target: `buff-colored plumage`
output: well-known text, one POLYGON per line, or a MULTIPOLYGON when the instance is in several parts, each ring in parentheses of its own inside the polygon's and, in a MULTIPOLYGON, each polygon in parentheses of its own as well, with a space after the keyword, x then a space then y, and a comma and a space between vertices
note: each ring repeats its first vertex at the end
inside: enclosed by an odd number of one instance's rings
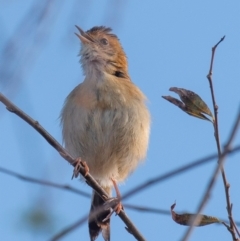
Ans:
MULTIPOLYGON (((66 148, 75 158, 81 157, 81 159, 87 163, 91 174, 110 195, 113 184, 111 178, 115 179, 117 183, 124 181, 132 171, 136 168, 140 161, 144 159, 146 154, 148 143, 150 124, 150 118, 149 113, 145 104, 145 97, 139 89, 130 79, 127 68, 127 59, 118 39, 116 36, 110 33, 111 29, 103 27, 95 27, 86 32, 78 28, 80 32, 79 38, 80 38, 82 45, 80 53, 81 58, 81 62, 85 76, 83 83, 79 84, 69 95, 66 100, 62 112, 63 137, 66 148)), ((90 237, 94 241, 101 229, 105 240, 110 240, 110 229, 109 222, 100 222, 103 215, 89 221, 90 237)), ((97 194, 93 192, 93 195, 91 211, 103 202, 97 194)))

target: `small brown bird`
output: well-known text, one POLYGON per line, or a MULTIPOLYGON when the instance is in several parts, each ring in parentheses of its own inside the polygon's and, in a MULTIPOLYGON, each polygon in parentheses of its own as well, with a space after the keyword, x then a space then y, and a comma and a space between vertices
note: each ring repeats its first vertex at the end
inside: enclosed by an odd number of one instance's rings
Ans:
MULTIPOLYGON (((134 170, 145 157, 148 145, 150 126, 150 116, 147 108, 145 104, 145 96, 135 84, 130 79, 128 72, 127 58, 117 36, 111 33, 111 29, 101 26, 99 27, 94 27, 85 32, 77 26, 79 32, 78 36, 81 42, 80 60, 85 77, 83 82, 73 89, 66 99, 61 115, 61 119, 63 128, 63 138, 65 143, 65 147, 74 158, 80 158, 87 163, 91 174, 111 197, 111 188, 116 184, 124 181, 134 170)), ((101 230, 105 241, 110 241, 110 219, 104 220, 108 215, 110 211, 108 210, 94 218, 89 220, 89 231, 91 241, 95 240, 101 230)), ((102 199, 97 193, 93 191, 92 203, 90 213, 105 202, 102 199)))

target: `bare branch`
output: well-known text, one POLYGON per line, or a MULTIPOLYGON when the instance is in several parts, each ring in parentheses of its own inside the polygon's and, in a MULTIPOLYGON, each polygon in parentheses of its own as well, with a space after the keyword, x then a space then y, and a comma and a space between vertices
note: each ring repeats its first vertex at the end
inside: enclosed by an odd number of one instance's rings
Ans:
MULTIPOLYGON (((214 185, 218 174, 220 170, 225 159, 227 153, 230 148, 231 141, 233 140, 233 136, 234 137, 237 130, 236 126, 239 126, 240 122, 240 110, 237 117, 232 131, 231 132, 229 139, 226 146, 225 145, 224 151, 221 155, 219 159, 218 165, 216 167, 213 173, 205 192, 199 206, 197 210, 197 213, 198 214, 200 214, 207 202, 210 195, 212 189, 214 185)), ((197 223, 198 219, 197 214, 193 221, 192 219, 192 224, 188 229, 185 234, 182 240, 185 241, 186 241, 193 229, 195 224, 197 223)))
POLYGON ((87 214, 76 222, 75 222, 62 230, 62 231, 55 235, 50 239, 48 240, 51 241, 55 241, 59 240, 69 233, 71 232, 82 225, 83 224, 88 220, 88 214, 87 214))
MULTIPOLYGON (((150 186, 154 185, 167 180, 174 177, 187 171, 189 171, 200 166, 211 162, 215 160, 218 156, 217 154, 212 154, 210 155, 202 158, 195 161, 193 161, 186 165, 175 169, 168 172, 164 174, 162 174, 147 181, 145 181, 141 184, 130 190, 126 193, 123 195, 121 199, 124 200, 135 194, 144 190, 150 186)), ((235 153, 240 151, 240 145, 238 145, 226 151, 222 154, 227 155, 231 155, 235 153)), ((61 188, 61 185, 59 185, 59 188, 61 188)), ((27 178, 28 177, 24 178, 26 180, 27 178)), ((47 185, 46 183, 43 185, 47 185)), ((63 185, 63 189, 65 189, 64 187, 63 185)), ((68 190, 71 191, 71 189, 68 190)), ((0 170, 1 172, 1 167, 0 170)))
POLYGON ((239 238, 240 238, 240 233, 235 222, 232 217, 230 217, 231 221, 232 225, 233 223, 234 228, 237 233, 239 238))
MULTIPOLYGON (((215 122, 214 123, 215 137, 218 151, 219 159, 221 155, 221 150, 219 133, 218 122, 218 107, 216 103, 213 85, 212 77, 212 73, 214 58, 215 52, 218 45, 224 40, 225 36, 220 39, 220 40, 212 49, 212 55, 210 67, 209 72, 207 76, 209 83, 211 92, 212 100, 214 111, 215 122)), ((230 229, 228 229, 230 232, 232 236, 233 240, 236 240, 235 232, 234 231, 234 224, 230 221, 233 220, 232 215, 231 203, 230 198, 229 192, 230 186, 227 180, 225 172, 223 165, 219 163, 221 171, 222 178, 225 190, 225 194, 227 205, 227 210, 230 223, 230 229)), ((231 140, 229 137, 229 141, 227 145, 230 145, 231 140)), ((238 127, 238 124, 236 122, 236 130, 238 127)), ((236 133, 237 132, 233 130, 232 134, 236 133)))
POLYGON ((5 173, 9 175, 13 176, 27 182, 34 183, 41 185, 48 186, 64 190, 74 193, 75 193, 82 196, 90 198, 92 196, 88 193, 87 193, 75 188, 68 185, 63 185, 40 179, 38 179, 26 176, 13 171, 7 169, 2 167, 0 167, 0 172, 5 173))
MULTIPOLYGON (((192 169, 202 165, 208 163, 213 160, 219 157, 218 156, 217 154, 212 154, 212 155, 205 157, 178 168, 161 175, 144 182, 131 190, 122 195, 122 200, 128 198, 133 195, 141 191, 142 191, 150 186, 154 185, 160 182, 165 181, 170 178, 176 175, 177 174, 181 174, 192 169)), ((240 151, 240 145, 238 145, 230 150, 230 149, 223 152, 222 156, 226 156, 227 154, 229 155, 234 153, 240 151)))
POLYGON ((217 146, 218 154, 218 164, 215 169, 210 180, 203 197, 197 210, 197 214, 193 220, 191 225, 187 230, 182 240, 186 241, 190 235, 194 227, 198 222, 198 217, 201 212, 206 204, 208 200, 213 187, 217 178, 217 176, 220 170, 221 170, 223 180, 224 184, 227 203, 228 215, 229 213, 230 226, 228 229, 232 236, 233 240, 236 240, 236 238, 232 222, 230 217, 232 217, 230 200, 229 193, 229 185, 226 179, 225 170, 224 172, 223 164, 226 156, 226 152, 228 151, 236 133, 240 122, 240 110, 238 111, 238 115, 237 117, 229 138, 225 147, 223 153, 221 153, 220 141, 218 127, 218 116, 217 114, 218 108, 216 104, 212 80, 212 71, 215 51, 218 45, 224 40, 225 36, 212 48, 212 54, 209 73, 208 73, 207 77, 209 81, 212 99, 214 110, 214 115, 215 119, 213 125, 214 125, 215 137, 217 146))
POLYGON ((152 208, 152 207, 143 206, 128 204, 124 203, 124 208, 130 209, 135 211, 142 212, 152 213, 156 214, 167 215, 169 216, 170 215, 170 211, 165 209, 152 208))
MULTIPOLYGON (((10 170, 0 167, 0 172, 4 173, 11 176, 18 178, 23 181, 26 181, 31 183, 36 184, 47 186, 59 189, 64 191, 68 191, 75 194, 88 198, 92 197, 91 196, 90 194, 68 185, 64 185, 51 182, 26 176, 10 170)), ((124 203, 124 208, 129 209, 134 211, 151 213, 165 215, 170 215, 171 213, 168 209, 164 209, 154 208, 146 206, 144 206, 129 204, 124 203)), ((235 226, 240 226, 240 222, 239 221, 235 223, 235 226)), ((228 222, 220 218, 219 219, 225 221, 223 222, 228 222)))
MULTIPOLYGON (((5 168, 0 167, 0 172, 4 173, 11 176, 18 178, 23 181, 32 182, 30 183, 36 184, 43 185, 60 189, 62 190, 71 192, 85 197, 90 198, 91 195, 87 193, 73 187, 67 185, 63 185, 54 183, 47 181, 26 176, 12 171, 5 168)), ((140 212, 145 212, 164 215, 170 215, 170 211, 168 210, 143 206, 128 204, 124 203, 124 208, 129 209, 140 212)), ((78 228, 86 221, 88 220, 88 215, 86 215, 76 222, 68 226, 61 231, 49 240, 53 241, 55 241, 60 239, 69 233, 78 228)), ((222 224, 224 224, 228 229, 230 228, 226 223, 227 221, 220 218, 220 220, 223 220, 222 224)), ((234 225, 235 229, 237 230, 237 229, 236 225, 240 226, 240 222, 235 222, 234 225)), ((95 212, 94 215, 96 215, 102 211, 102 209, 98 209, 96 214, 95 212)))

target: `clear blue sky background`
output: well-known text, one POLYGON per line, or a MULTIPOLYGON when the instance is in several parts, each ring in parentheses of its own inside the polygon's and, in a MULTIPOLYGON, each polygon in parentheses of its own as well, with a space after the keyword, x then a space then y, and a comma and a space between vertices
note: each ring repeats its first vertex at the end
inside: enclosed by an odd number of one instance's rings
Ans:
MULTIPOLYGON (((240 2, 236 0, 230 1, 136 1, 49 1, 48 11, 44 15, 46 22, 38 26, 39 11, 46 1, 1 1, 0 2, 0 87, 2 92, 27 113, 42 124, 57 140, 61 143, 61 130, 58 118, 65 98, 72 89, 84 79, 77 55, 80 47, 79 41, 74 34, 76 24, 85 30, 97 25, 110 26, 120 39, 129 60, 129 71, 133 82, 140 87, 149 99, 148 105, 152 116, 151 138, 146 162, 138 168, 120 188, 123 194, 138 184, 199 158, 217 152, 211 123, 190 117, 160 97, 164 95, 176 95, 168 91, 173 86, 189 89, 199 94, 212 109, 209 86, 206 76, 208 72, 212 46, 225 34, 226 38, 217 50, 214 66, 213 77, 217 103, 219 107, 219 125, 221 144, 225 144, 239 107, 240 93, 240 14, 240 2), (12 44, 8 53, 4 52, 10 40, 12 44), (33 4, 37 5, 32 11, 33 4)), ((72 193, 24 182, 0 172, 0 239, 5 241, 32 240, 47 240, 55 234, 88 213, 91 200, 72 193), (46 227, 38 229, 32 224, 27 224, 28 214, 37 210, 42 212, 51 219, 46 227)), ((0 166, 25 175, 75 187, 90 193, 89 187, 76 179, 71 181, 72 168, 37 132, 19 118, 8 112, 0 103, 0 166)), ((169 210, 174 201, 177 201, 176 212, 195 212, 204 191, 217 162, 213 162, 153 186, 126 200, 127 203, 169 210)), ((148 240, 180 240, 187 228, 172 221, 171 217, 157 214, 138 212, 126 209, 129 216, 148 240)), ((240 168, 239 153, 228 158, 225 166, 228 180, 231 186, 230 193, 233 204, 233 215, 240 222, 239 172, 240 168)), ((219 176, 204 213, 221 218, 227 219, 225 195, 222 181, 219 176)), ((195 229, 190 239, 195 241, 206 240, 230 240, 231 236, 223 225, 211 225, 195 229)), ((135 240, 124 229, 124 225, 118 217, 112 217, 112 240, 135 240)), ((88 236, 87 223, 61 240, 89 240, 88 236)), ((233 143, 240 144, 240 133, 233 143)), ((103 240, 101 236, 97 240, 103 240)))

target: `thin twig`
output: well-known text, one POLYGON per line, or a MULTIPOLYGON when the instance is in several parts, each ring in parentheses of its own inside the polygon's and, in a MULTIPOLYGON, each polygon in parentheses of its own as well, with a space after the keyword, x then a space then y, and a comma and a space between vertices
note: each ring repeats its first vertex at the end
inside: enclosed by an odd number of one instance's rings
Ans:
MULTIPOLYGON (((153 185, 155 185, 160 182, 165 181, 169 178, 175 176, 176 174, 180 174, 190 170, 196 167, 198 167, 204 164, 206 164, 213 160, 217 158, 218 156, 217 154, 213 154, 211 155, 206 157, 190 163, 190 164, 185 165, 173 170, 161 175, 144 182, 143 183, 138 185, 134 188, 122 195, 122 200, 124 200, 137 193, 153 185)), ((228 154, 228 155, 240 151, 240 147, 239 145, 230 150, 226 150, 222 155, 224 156, 228 154)))
MULTIPOLYGON (((176 176, 177 175, 182 174, 187 171, 189 171, 200 166, 211 162, 217 159, 218 155, 216 154, 212 154, 210 155, 202 158, 195 161, 190 162, 190 163, 170 171, 164 174, 162 174, 144 182, 138 185, 124 194, 121 198, 121 200, 124 200, 139 192, 143 191, 150 186, 155 185, 159 183, 167 180, 176 176)), ((225 155, 230 155, 235 154, 235 153, 240 151, 240 145, 238 145, 222 153, 225 155)), ((23 178, 28 182, 27 178, 23 178)), ((43 184, 47 186, 47 183, 43 184)), ((61 188, 61 185, 59 185, 59 188, 61 188)), ((65 189, 64 186, 63 184, 63 189, 65 189)), ((68 190, 71 191, 71 189, 68 190)), ((1 172, 1 167, 0 170, 1 172)))
POLYGON ((70 225, 62 230, 51 238, 50 237, 49 241, 57 241, 64 237, 65 236, 69 233, 71 232, 85 223, 88 219, 88 215, 86 215, 79 220, 70 225))
POLYGON ((68 226, 62 230, 59 233, 55 234, 51 239, 50 237, 50 241, 55 241, 59 240, 74 230, 78 228, 82 225, 88 220, 90 221, 94 219, 97 216, 104 210, 108 209, 111 206, 116 206, 119 202, 119 200, 117 199, 113 199, 112 203, 113 205, 107 206, 106 205, 100 206, 94 210, 94 211, 89 214, 91 215, 86 215, 76 222, 68 226))
MULTIPOLYGON (((11 176, 18 178, 23 181, 26 181, 35 184, 43 185, 60 189, 62 190, 71 192, 85 197, 90 198, 91 195, 73 187, 67 185, 63 185, 54 183, 47 181, 26 176, 12 171, 5 168, 0 167, 0 172, 4 173, 11 176)), ((164 215, 170 215, 170 211, 168 210, 161 209, 144 206, 135 205, 123 203, 124 204, 124 208, 140 212, 145 212, 164 215)), ((78 228, 86 221, 88 220, 88 215, 86 215, 76 222, 72 223, 74 224, 69 225, 58 233, 53 236, 50 240, 55 241, 60 239, 65 236, 69 233, 78 228)), ((230 227, 226 224, 226 221, 222 219, 220 217, 220 221, 221 219, 223 224, 228 228, 230 227)), ((240 222, 236 222, 236 224, 234 223, 235 228, 237 229, 236 225, 240 226, 240 222)), ((100 209, 93 215, 96 215, 102 211, 102 209, 100 209)))
POLYGON ((18 173, 7 169, 2 167, 0 167, 0 172, 5 173, 9 175, 13 176, 27 182, 34 183, 41 185, 48 186, 64 190, 74 193, 75 193, 82 196, 90 198, 91 196, 89 193, 85 192, 82 191, 76 188, 72 187, 68 185, 63 185, 59 184, 44 180, 30 177, 18 173))
MULTIPOLYGON (((220 141, 218 127, 218 118, 217 114, 218 108, 216 104, 214 93, 214 91, 212 81, 212 72, 214 59, 215 51, 218 45, 224 40, 225 36, 212 48, 212 54, 209 73, 207 77, 209 81, 212 99, 214 110, 214 118, 215 116, 214 125, 214 132, 217 145, 218 153, 218 164, 216 167, 210 180, 204 195, 197 210, 197 214, 193 220, 191 225, 187 230, 185 234, 181 240, 186 241, 190 235, 194 227, 198 222, 200 212, 202 211, 208 200, 212 189, 214 185, 217 178, 217 176, 220 170, 221 170, 223 180, 224 180, 225 191, 227 200, 227 206, 229 206, 230 202, 229 194, 228 189, 229 184, 227 183, 225 173, 223 167, 223 163, 225 159, 226 153, 230 147, 231 143, 233 140, 236 134, 240 121, 240 110, 239 112, 228 140, 223 153, 221 153, 220 141)), ((230 226, 228 229, 231 233, 233 240, 236 240, 234 229, 230 219, 230 226)), ((229 209, 228 212, 230 214, 229 209)))
POLYGON ((129 204, 124 203, 124 208, 129 209, 140 212, 154 213, 155 214, 167 215, 169 216, 171 214, 169 210, 163 209, 155 208, 144 206, 135 205, 129 204))
MULTIPOLYGON (((70 192, 90 199, 91 195, 89 193, 85 192, 71 186, 62 184, 55 183, 48 181, 34 178, 24 175, 18 173, 5 168, 0 167, 0 172, 4 173, 10 176, 18 178, 23 181, 30 182, 30 183, 42 185, 51 187, 70 192)), ((170 215, 171 213, 168 209, 164 209, 154 208, 146 206, 135 205, 131 204, 123 203, 124 207, 124 208, 129 209, 135 211, 152 213, 166 215, 170 215)), ((233 225, 237 226, 240 226, 240 221, 238 221, 233 225)), ((224 222, 227 222, 221 218, 218 218, 224 222)), ((239 145, 239 149, 240 151, 240 147, 239 145)))
MULTIPOLYGON (((134 194, 139 192, 142 191, 147 188, 151 185, 154 185, 160 182, 165 181, 178 175, 191 170, 200 166, 206 164, 215 160, 218 156, 217 154, 212 154, 198 160, 190 162, 190 163, 184 166, 177 168, 159 176, 153 178, 147 181, 145 181, 141 184, 132 189, 123 195, 122 199, 124 199, 128 198, 134 194)), ((26 176, 10 170, 0 167, 0 172, 6 173, 6 174, 14 176, 21 179, 22 180, 40 184, 68 190, 76 193, 86 197, 90 197, 90 194, 86 193, 74 188, 67 185, 63 185, 50 182, 26 176)), ((226 154, 230 155, 240 151, 240 145, 228 150, 226 154)))
MULTIPOLYGON (((7 175, 15 177, 23 181, 29 182, 35 184, 44 185, 42 186, 47 186, 59 189, 66 191, 68 191, 72 193, 77 194, 84 197, 89 198, 91 197, 91 194, 82 191, 78 189, 68 185, 64 185, 40 179, 34 178, 24 175, 18 173, 8 169, 1 167, 0 168, 0 172, 7 174, 7 175)), ((138 211, 156 213, 160 214, 169 215, 171 211, 167 210, 159 209, 141 206, 133 205, 124 203, 124 208, 130 209, 138 211)))
MULTIPOLYGON (((209 72, 207 76, 209 82, 211 93, 213 106, 214 110, 214 114, 215 120, 213 124, 215 132, 215 136, 217 147, 219 157, 220 159, 221 154, 221 150, 219 133, 218 122, 218 107, 216 103, 215 97, 213 84, 212 77, 212 72, 214 59, 215 51, 218 45, 224 40, 225 36, 221 38, 221 39, 212 49, 212 55, 210 67, 209 72)), ((225 172, 223 165, 222 166, 219 162, 219 165, 221 165, 221 173, 224 186, 225 190, 225 194, 227 205, 227 210, 230 223, 230 229, 228 229, 230 232, 234 241, 236 238, 234 230, 234 226, 231 220, 233 220, 232 216, 232 212, 231 205, 230 196, 229 192, 230 186, 227 180, 225 172)))
POLYGON ((230 217, 231 221, 231 223, 232 223, 234 228, 237 233, 239 238, 240 238, 240 233, 238 229, 236 224, 238 223, 234 221, 232 217, 230 217))
POLYGON ((191 225, 187 230, 185 234, 182 239, 182 241, 186 241, 187 239, 190 235, 194 227, 198 221, 198 214, 200 214, 203 208, 208 200, 209 197, 212 189, 214 185, 218 174, 224 161, 227 154, 230 149, 231 142, 232 142, 236 133, 237 129, 237 128, 240 124, 240 109, 239 112, 233 127, 229 138, 227 144, 224 149, 224 150, 219 159, 218 165, 216 167, 208 184, 204 195, 197 210, 197 214, 193 220, 191 225))
MULTIPOLYGON (((71 165, 75 167, 76 163, 76 161, 57 141, 57 140, 52 137, 40 124, 29 116, 16 106, 1 93, 0 94, 0 102, 2 102, 6 107, 9 111, 15 114, 21 118, 34 128, 37 132, 41 134, 50 145, 55 148, 64 159, 68 161, 71 165)), ((87 184, 95 190, 105 201, 109 198, 107 193, 104 190, 93 177, 89 174, 86 175, 84 166, 80 166, 79 171, 82 176, 86 179, 87 184)), ((145 241, 145 239, 129 218, 128 218, 126 214, 122 209, 118 215, 126 225, 128 229, 137 240, 141 241, 145 241)))

